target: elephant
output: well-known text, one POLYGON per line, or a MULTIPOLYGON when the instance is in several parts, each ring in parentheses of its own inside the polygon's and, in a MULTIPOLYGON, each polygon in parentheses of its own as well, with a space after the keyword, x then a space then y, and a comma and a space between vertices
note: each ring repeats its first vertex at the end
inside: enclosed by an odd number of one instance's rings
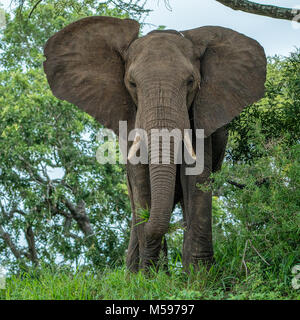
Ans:
MULTIPOLYGON (((204 264, 212 265, 214 258, 212 235, 212 192, 200 190, 198 186, 209 181, 211 173, 221 169, 228 137, 227 125, 248 105, 257 101, 264 96, 266 73, 266 56, 263 48, 257 41, 231 29, 217 26, 205 26, 184 31, 168 30, 154 30, 144 36, 139 36, 139 23, 131 19, 124 19, 102 16, 91 16, 72 23, 53 35, 47 42, 44 49, 44 71, 53 94, 59 99, 68 101, 86 112, 103 125, 119 135, 119 121, 127 121, 127 132, 138 127, 150 134, 152 129, 179 129, 181 133, 186 129, 204 129, 204 161, 202 173, 197 175, 186 175, 184 170, 190 166, 185 160, 180 164, 170 161, 169 165, 157 162, 126 164, 128 192, 132 210, 132 223, 126 261, 129 270, 135 272, 159 265, 159 258, 165 247, 165 235, 168 229, 172 212, 176 204, 180 204, 183 212, 184 230, 182 253, 182 262, 184 270, 204 264), (149 209, 150 213, 148 221, 142 223, 139 214, 140 208, 149 209)), ((197 138, 194 133, 186 145, 195 149, 197 138)), ((135 139, 128 144, 129 149, 138 144, 135 139)), ((148 144, 148 155, 153 152, 148 144)))

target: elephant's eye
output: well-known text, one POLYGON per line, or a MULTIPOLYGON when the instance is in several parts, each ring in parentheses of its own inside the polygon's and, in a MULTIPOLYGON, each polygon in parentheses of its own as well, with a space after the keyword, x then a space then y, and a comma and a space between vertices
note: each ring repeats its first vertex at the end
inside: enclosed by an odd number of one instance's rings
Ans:
POLYGON ((133 81, 129 81, 129 83, 132 88, 136 88, 136 83, 133 81))
POLYGON ((188 78, 187 81, 187 86, 192 87, 194 83, 194 77, 192 76, 188 78))

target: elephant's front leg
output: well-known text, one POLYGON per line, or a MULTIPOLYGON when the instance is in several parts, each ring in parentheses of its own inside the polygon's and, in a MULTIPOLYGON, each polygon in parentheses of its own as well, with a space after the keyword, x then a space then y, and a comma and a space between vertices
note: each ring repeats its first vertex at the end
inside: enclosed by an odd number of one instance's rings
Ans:
MULTIPOLYGON (((130 238, 127 253, 126 260, 126 264, 128 269, 132 272, 138 272, 139 268, 139 246, 137 233, 136 226, 135 228, 137 221, 136 223, 135 215, 134 210, 135 212, 133 205, 132 206, 133 201, 131 199, 132 217, 131 227, 130 238)), ((128 187, 129 193, 130 195, 130 191, 128 187)))
POLYGON ((130 239, 127 253, 126 264, 128 269, 133 272, 137 272, 139 269, 144 248, 144 225, 140 216, 141 209, 150 209, 150 194, 149 173, 149 169, 147 165, 140 165, 142 164, 135 165, 127 164, 127 176, 128 190, 131 203, 132 213, 132 223, 131 228, 130 239))
POLYGON ((204 170, 202 174, 198 176, 190 176, 186 175, 186 165, 182 165, 181 170, 181 181, 183 192, 183 209, 186 228, 184 232, 183 253, 183 265, 185 270, 189 272, 190 264, 197 268, 199 262, 211 263, 213 259, 212 228, 212 196, 211 192, 202 192, 196 185, 206 183, 211 172, 211 138, 205 139, 204 152, 204 170))

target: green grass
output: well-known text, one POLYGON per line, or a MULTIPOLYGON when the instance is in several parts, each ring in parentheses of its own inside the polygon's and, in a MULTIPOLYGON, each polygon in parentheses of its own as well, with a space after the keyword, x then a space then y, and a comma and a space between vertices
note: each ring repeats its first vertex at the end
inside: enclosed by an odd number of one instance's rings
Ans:
POLYGON ((112 270, 108 269, 97 274, 89 272, 78 271, 73 273, 69 271, 61 270, 52 271, 47 268, 17 276, 11 276, 6 279, 6 288, 0 291, 0 300, 28 299, 33 300, 45 300, 49 299, 58 300, 83 300, 132 299, 136 300, 151 299, 169 299, 173 300, 182 299, 198 300, 203 299, 240 299, 261 299, 265 300, 284 299, 300 299, 299 291, 292 288, 289 279, 285 282, 277 278, 274 274, 265 272, 261 274, 259 265, 248 265, 250 272, 247 277, 244 275, 231 273, 227 270, 215 266, 208 272, 203 269, 196 273, 192 272, 189 276, 174 268, 168 275, 161 271, 157 273, 151 273, 147 276, 140 272, 136 274, 131 274, 123 267, 112 270))
POLYGON ((283 251, 278 249, 280 261, 276 255, 266 256, 270 250, 264 252, 264 257, 268 259, 268 264, 251 247, 245 252, 244 238, 231 236, 226 239, 216 239, 215 244, 215 256, 216 262, 208 272, 203 266, 198 272, 183 273, 180 260, 180 255, 173 250, 180 245, 174 240, 168 239, 171 249, 169 253, 169 276, 162 270, 155 272, 131 274, 124 266, 109 268, 95 272, 87 266, 72 272, 67 266, 63 267, 54 266, 48 267, 41 266, 35 270, 15 275, 11 273, 7 276, 5 289, 0 289, 0 300, 48 300, 143 300, 186 300, 235 300, 300 300, 300 290, 293 289, 292 284, 293 275, 292 268, 300 262, 296 257, 298 252, 289 250, 283 251))

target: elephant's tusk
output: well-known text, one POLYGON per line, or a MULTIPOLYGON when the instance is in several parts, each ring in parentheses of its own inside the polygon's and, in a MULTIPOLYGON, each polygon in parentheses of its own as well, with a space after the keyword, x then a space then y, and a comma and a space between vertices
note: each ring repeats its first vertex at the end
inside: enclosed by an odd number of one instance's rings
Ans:
POLYGON ((196 161, 196 155, 193 148, 192 143, 190 139, 190 137, 187 131, 186 133, 185 131, 184 136, 184 143, 190 156, 192 157, 192 159, 196 161))
POLYGON ((139 133, 136 133, 133 143, 129 151, 128 156, 128 160, 130 161, 139 149, 140 147, 141 141, 141 137, 137 134, 139 133))

